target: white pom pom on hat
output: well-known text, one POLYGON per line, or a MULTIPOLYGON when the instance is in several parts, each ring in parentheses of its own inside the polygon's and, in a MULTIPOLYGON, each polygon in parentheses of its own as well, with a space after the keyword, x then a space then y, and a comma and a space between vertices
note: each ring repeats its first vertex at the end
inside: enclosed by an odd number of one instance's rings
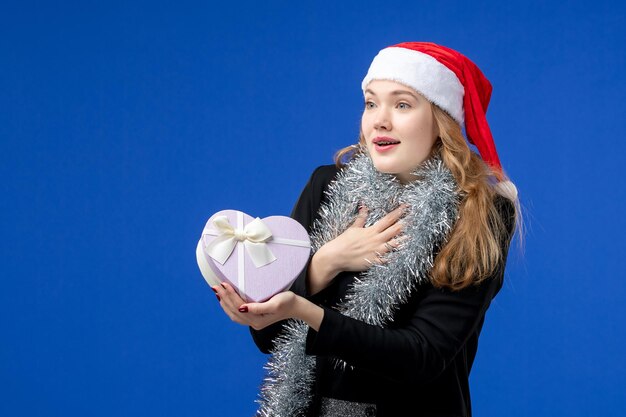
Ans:
POLYGON ((464 123, 468 141, 476 146, 483 160, 489 165, 499 182, 494 186, 497 192, 514 201, 517 197, 517 189, 512 182, 504 180, 502 169, 491 132, 485 116, 492 92, 491 84, 478 67, 469 59, 455 50, 429 42, 405 42, 385 48, 379 52, 372 62, 368 71, 362 82, 363 93, 371 80, 391 80, 409 86, 445 111, 463 127, 464 123))

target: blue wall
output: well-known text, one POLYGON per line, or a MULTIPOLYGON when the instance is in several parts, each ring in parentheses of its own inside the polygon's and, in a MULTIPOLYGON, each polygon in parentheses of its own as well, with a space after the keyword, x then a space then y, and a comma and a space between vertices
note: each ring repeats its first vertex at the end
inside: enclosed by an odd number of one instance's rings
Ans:
POLYGON ((254 215, 288 214, 314 167, 331 162, 333 151, 356 141, 362 104, 360 83, 373 56, 384 46, 408 40, 430 40, 462 51, 482 68, 495 87, 488 116, 503 164, 521 192, 527 230, 524 252, 512 246, 504 288, 489 309, 471 381, 476 416, 621 416, 626 406, 625 313, 626 285, 623 278, 624 189, 621 179, 625 146, 625 9, 617 2, 402 2, 393 7, 380 2, 277 2, 147 2, 6 2, 0 7, 0 234, 0 416, 252 416, 265 358, 254 346, 246 329, 233 323, 223 314, 195 264, 195 245, 207 217, 222 208, 238 208, 254 215))

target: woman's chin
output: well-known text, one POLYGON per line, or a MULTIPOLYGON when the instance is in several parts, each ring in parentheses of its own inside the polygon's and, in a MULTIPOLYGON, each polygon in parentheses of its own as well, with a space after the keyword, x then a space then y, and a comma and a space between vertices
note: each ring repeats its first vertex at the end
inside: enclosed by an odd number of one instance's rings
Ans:
POLYGON ((416 178, 416 177, 409 172, 403 173, 399 172, 398 170, 388 166, 384 166, 378 165, 374 163, 374 166, 377 171, 383 174, 387 174, 394 175, 401 183, 405 183, 410 182, 416 178))
POLYGON ((388 174, 395 174, 397 173, 397 169, 393 169, 395 168, 389 164, 385 163, 383 163, 375 158, 374 157, 372 161, 376 170, 381 173, 388 174))

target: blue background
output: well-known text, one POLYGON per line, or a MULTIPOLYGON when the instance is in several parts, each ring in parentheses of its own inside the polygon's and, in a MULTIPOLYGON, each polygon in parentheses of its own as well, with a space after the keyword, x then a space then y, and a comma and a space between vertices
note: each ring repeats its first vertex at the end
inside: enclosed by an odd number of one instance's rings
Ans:
POLYGON ((481 67, 494 86, 488 117, 504 167, 520 190, 526 224, 525 247, 512 246, 504 286, 488 313, 470 383, 476 416, 621 416, 626 406, 625 318, 623 176, 625 113, 625 9, 617 1, 555 2, 532 1, 418 2, 266 2, 54 2, 4 1, 0 7, 0 229, 0 416, 252 416, 266 358, 255 349, 247 329, 229 321, 200 274, 195 261, 195 244, 209 215, 224 208, 237 208, 257 216, 288 214, 314 167, 330 163, 334 151, 356 141, 362 104, 360 82, 378 49, 403 41, 433 41, 463 52, 481 67))

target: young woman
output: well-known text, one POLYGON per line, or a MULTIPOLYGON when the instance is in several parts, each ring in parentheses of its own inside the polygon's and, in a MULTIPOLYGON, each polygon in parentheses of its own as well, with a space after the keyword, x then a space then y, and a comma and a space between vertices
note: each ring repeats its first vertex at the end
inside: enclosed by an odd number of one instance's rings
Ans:
POLYGON ((386 47, 375 57, 362 84, 365 101, 359 143, 338 152, 335 164, 316 168, 291 214, 310 232, 313 249, 309 264, 290 289, 263 303, 245 303, 228 283, 213 287, 225 312, 236 322, 250 326, 255 343, 264 353, 273 353, 268 366, 269 375, 261 390, 259 416, 471 416, 471 406, 468 380, 486 310, 502 286, 505 264, 518 213, 517 191, 502 170, 485 116, 492 87, 477 66, 458 52, 432 43, 412 42, 386 47), (462 133, 462 125, 479 154, 470 149, 462 133))

